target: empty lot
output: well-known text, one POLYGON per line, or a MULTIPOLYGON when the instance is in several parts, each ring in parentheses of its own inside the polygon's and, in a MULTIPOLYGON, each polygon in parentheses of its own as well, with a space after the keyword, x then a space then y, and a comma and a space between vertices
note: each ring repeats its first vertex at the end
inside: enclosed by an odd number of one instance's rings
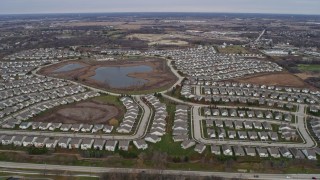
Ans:
POLYGON ((88 101, 76 103, 51 110, 47 112, 40 116, 36 117, 33 121, 46 122, 58 123, 73 124, 77 123, 96 124, 108 124, 110 119, 118 117, 122 114, 122 110, 114 105, 106 104, 100 102, 96 100, 90 100, 88 101))
POLYGON ((306 83, 301 79, 296 76, 286 72, 282 72, 280 73, 266 74, 251 76, 243 78, 236 79, 237 82, 246 83, 259 84, 272 85, 287 86, 298 87, 302 87, 300 88, 306 87, 306 83))

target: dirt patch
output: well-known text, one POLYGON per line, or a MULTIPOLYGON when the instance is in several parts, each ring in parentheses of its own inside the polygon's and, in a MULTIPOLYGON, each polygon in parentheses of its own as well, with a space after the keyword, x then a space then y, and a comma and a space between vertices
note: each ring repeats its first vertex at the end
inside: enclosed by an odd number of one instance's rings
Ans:
POLYGON ((99 124, 109 124, 109 120, 116 117, 120 115, 122 110, 118 108, 115 106, 106 104, 102 104, 96 101, 91 100, 89 101, 81 102, 70 105, 67 105, 61 108, 56 109, 51 112, 47 113, 42 116, 38 117, 37 117, 32 121, 45 122, 59 123, 72 124, 76 123, 99 124))
POLYGON ((110 91, 118 91, 124 92, 129 91, 154 90, 165 87, 169 87, 176 82, 177 78, 171 71, 167 65, 165 60, 161 59, 153 58, 154 59, 139 57, 138 60, 134 59, 120 60, 110 62, 101 62, 90 60, 74 61, 70 61, 61 63, 46 67, 40 70, 39 73, 44 75, 49 76, 67 79, 79 82, 88 85, 95 87, 100 88, 106 89, 110 91), (139 73, 131 73, 126 76, 147 80, 146 84, 141 84, 123 88, 116 88, 112 87, 106 82, 103 83, 90 78, 95 75, 95 70, 100 67, 119 67, 136 66, 140 65, 144 65, 152 67, 152 71, 145 72, 139 73), (65 72, 53 72, 57 69, 71 63, 76 64, 80 64, 85 67, 65 72))
POLYGON ((303 80, 296 76, 292 74, 285 72, 280 72, 282 73, 264 74, 256 75, 243 78, 235 79, 236 82, 249 83, 256 84, 275 85, 284 86, 299 87, 303 88, 304 87, 310 87, 310 85, 306 84, 303 80))

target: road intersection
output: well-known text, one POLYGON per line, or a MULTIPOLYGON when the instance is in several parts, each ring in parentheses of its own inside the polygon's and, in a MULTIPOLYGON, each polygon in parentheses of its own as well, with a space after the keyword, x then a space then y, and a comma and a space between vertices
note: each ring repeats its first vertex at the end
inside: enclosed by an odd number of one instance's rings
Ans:
MULTIPOLYGON (((167 60, 167 64, 179 80, 167 90, 160 92, 164 98, 168 99, 176 103, 187 105, 191 107, 191 132, 192 137, 196 142, 205 144, 206 145, 225 145, 237 145, 261 147, 275 147, 310 148, 316 147, 317 145, 316 141, 311 137, 306 126, 306 117, 308 116, 305 111, 307 105, 301 104, 296 104, 298 107, 296 112, 291 112, 272 108, 250 107, 253 110, 273 110, 285 113, 289 113, 297 117, 295 123, 292 123, 297 129, 304 143, 282 142, 256 141, 222 139, 221 140, 204 138, 203 133, 202 120, 212 117, 205 117, 200 114, 200 109, 209 105, 207 105, 189 102, 184 101, 168 95, 167 93, 182 82, 184 77, 179 74, 177 70, 173 68, 171 60, 167 60)), ((129 135, 116 135, 77 133, 64 132, 32 131, 18 130, 20 131, 2 130, 2 134, 9 135, 47 136, 48 137, 66 137, 97 138, 101 138, 109 140, 135 140, 144 138, 147 132, 153 112, 152 108, 142 101, 143 95, 134 95, 133 97, 142 110, 142 115, 135 132, 129 135)), ((169 174, 178 174, 204 176, 219 176, 229 178, 260 179, 287 179, 288 176, 299 179, 306 179, 313 175, 306 175, 302 174, 296 175, 291 174, 287 176, 280 174, 258 174, 258 178, 249 173, 235 173, 213 172, 189 171, 184 171, 164 170, 160 173, 169 174)), ((147 169, 128 169, 112 168, 92 167, 91 171, 95 173, 110 172, 124 172, 129 173, 134 171, 137 172, 158 173, 160 171, 147 169)), ((0 167, 7 168, 37 169, 39 170, 43 169, 43 165, 20 163, 0 162, 0 167)), ((77 172, 87 172, 89 167, 75 166, 46 165, 47 170, 65 170, 77 172)), ((114 93, 92 87, 76 82, 69 80, 65 80, 73 84, 83 86, 93 91, 120 97, 121 94, 114 93)), ((229 118, 219 117, 218 119, 225 121, 232 120, 243 120, 239 118, 229 118)), ((217 108, 238 108, 238 106, 234 106, 216 105, 217 108)), ((42 76, 36 73, 43 67, 39 67, 31 72, 36 76, 42 76)), ((201 95, 201 87, 196 85, 195 93, 201 95)), ((283 124, 279 121, 269 120, 275 124, 283 124)), ((247 121, 256 121, 260 119, 253 118, 247 121)), ((26 112, 29 109, 25 109, 26 112)))

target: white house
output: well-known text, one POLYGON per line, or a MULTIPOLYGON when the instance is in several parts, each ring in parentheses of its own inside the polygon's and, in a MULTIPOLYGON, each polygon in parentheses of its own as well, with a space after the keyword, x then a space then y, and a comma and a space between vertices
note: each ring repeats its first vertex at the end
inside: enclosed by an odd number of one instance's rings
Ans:
POLYGON ((148 148, 148 144, 146 143, 144 139, 139 139, 141 140, 137 140, 133 141, 133 143, 137 148, 138 149, 143 149, 144 150, 148 148))
POLYGON ((105 149, 108 151, 115 151, 116 146, 118 142, 119 141, 113 140, 107 140, 106 144, 105 145, 105 149))

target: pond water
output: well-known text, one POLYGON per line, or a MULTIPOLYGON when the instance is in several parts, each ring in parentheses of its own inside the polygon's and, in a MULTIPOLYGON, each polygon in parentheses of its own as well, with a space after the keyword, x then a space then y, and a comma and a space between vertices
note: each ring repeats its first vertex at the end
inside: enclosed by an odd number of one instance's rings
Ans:
POLYGON ((143 79, 130 77, 129 78, 128 74, 133 73, 149 72, 152 71, 152 67, 144 65, 138 65, 140 66, 136 66, 120 67, 121 66, 115 67, 100 67, 95 70, 96 74, 94 76, 90 77, 95 80, 106 84, 114 88, 124 88, 132 86, 140 86, 144 84, 149 81, 143 79))
POLYGON ((65 72, 70 71, 84 67, 84 65, 73 63, 72 64, 68 64, 61 67, 55 70, 54 72, 65 72))

